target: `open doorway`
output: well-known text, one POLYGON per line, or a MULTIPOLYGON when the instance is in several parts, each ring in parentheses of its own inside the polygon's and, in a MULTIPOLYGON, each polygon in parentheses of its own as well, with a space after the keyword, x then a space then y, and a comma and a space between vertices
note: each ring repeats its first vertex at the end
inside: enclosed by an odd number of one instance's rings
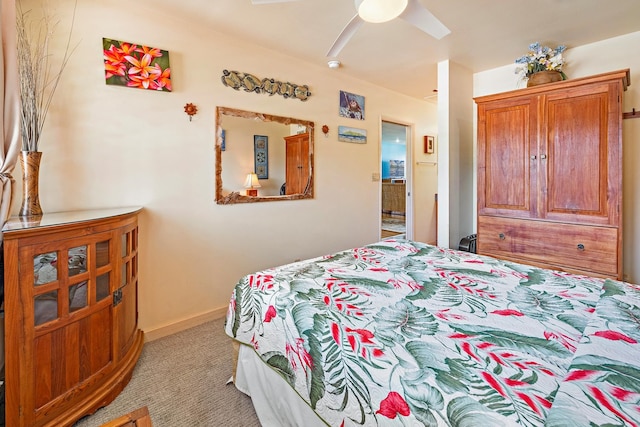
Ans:
POLYGON ((410 127, 406 125, 382 120, 381 135, 381 238, 411 238, 409 225, 410 221, 408 197, 410 193, 409 188, 410 182, 407 178, 411 176, 408 143, 410 132, 410 127))

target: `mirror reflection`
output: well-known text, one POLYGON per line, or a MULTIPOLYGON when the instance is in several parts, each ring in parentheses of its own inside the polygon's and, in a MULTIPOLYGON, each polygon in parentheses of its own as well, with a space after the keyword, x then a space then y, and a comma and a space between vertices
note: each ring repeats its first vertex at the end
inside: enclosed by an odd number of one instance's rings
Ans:
POLYGON ((222 107, 216 108, 216 200, 218 204, 245 203, 313 198, 313 145, 314 123, 310 121, 222 107))

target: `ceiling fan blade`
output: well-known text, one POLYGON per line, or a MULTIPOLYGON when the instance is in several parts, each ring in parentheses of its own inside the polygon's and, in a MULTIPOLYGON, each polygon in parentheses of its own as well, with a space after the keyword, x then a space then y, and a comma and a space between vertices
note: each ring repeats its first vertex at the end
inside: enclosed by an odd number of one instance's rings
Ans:
POLYGON ((251 0, 251 1, 253 5, 264 4, 280 3, 297 1, 299 0, 251 0))
POLYGON ((450 33, 451 31, 428 10, 417 0, 409 0, 407 7, 399 17, 400 18, 410 23, 424 32, 439 40, 450 33))
POLYGON ((336 57, 354 35, 364 22, 357 13, 349 22, 344 28, 333 44, 329 50, 326 56, 329 57, 336 57))

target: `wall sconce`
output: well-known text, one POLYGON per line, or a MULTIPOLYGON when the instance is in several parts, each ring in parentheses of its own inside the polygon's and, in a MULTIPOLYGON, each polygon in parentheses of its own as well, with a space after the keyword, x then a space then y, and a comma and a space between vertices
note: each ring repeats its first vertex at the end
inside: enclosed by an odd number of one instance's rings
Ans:
POLYGON ((261 187, 256 173, 249 173, 247 176, 244 186, 246 189, 247 187, 246 194, 248 196, 254 196, 254 197, 258 195, 258 190, 256 189, 261 187))
POLYGON ((189 116, 189 120, 191 121, 193 115, 197 114, 197 108, 194 104, 190 103, 187 103, 184 107, 184 109, 185 113, 189 116))
POLYGON ((323 125, 321 129, 325 136, 326 137, 328 137, 329 127, 327 125, 323 125))

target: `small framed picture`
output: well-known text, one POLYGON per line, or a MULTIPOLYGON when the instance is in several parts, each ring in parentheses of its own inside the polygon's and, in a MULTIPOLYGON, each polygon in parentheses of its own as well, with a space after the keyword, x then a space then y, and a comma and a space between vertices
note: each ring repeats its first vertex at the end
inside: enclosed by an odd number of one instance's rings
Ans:
POLYGON ((358 95, 340 90, 340 95, 339 106, 340 104, 339 113, 340 117, 344 117, 359 120, 365 120, 365 100, 364 96, 358 95))
POLYGON ((259 179, 269 179, 268 170, 268 136, 260 135, 254 135, 254 171, 257 175, 259 179))
POLYGON ((343 126, 338 126, 338 141, 362 144, 365 144, 367 141, 367 133, 365 129, 360 129, 351 127, 343 126))
POLYGON ((433 154, 435 149, 434 145, 435 145, 434 137, 432 136, 424 136, 424 153, 429 154, 433 154))

